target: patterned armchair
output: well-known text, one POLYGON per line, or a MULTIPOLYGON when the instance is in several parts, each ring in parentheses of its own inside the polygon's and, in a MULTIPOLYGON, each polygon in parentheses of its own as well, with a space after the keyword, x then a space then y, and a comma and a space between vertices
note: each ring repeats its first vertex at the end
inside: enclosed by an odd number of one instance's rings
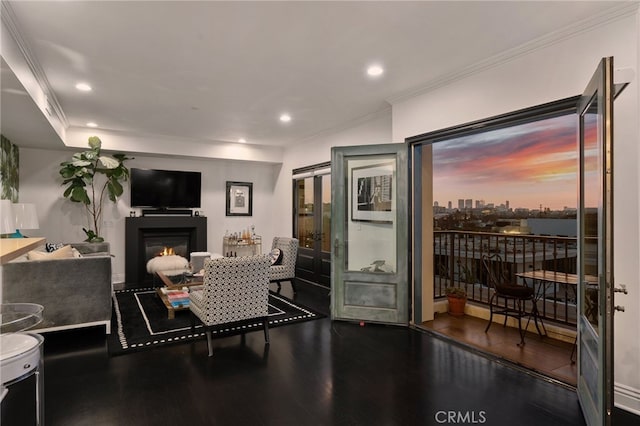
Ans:
POLYGON ((281 282, 286 281, 290 281, 294 294, 296 290, 294 282, 295 276, 295 268, 299 243, 297 238, 279 237, 274 237, 272 245, 272 249, 277 248, 281 250, 283 255, 281 264, 277 265, 272 265, 269 270, 269 278, 270 282, 275 282, 278 286, 278 293, 281 289, 281 282))
POLYGON ((268 323, 268 302, 269 270, 271 262, 268 255, 250 256, 251 257, 219 258, 205 261, 204 282, 202 288, 190 293, 191 328, 194 329, 196 316, 204 325, 207 338, 209 356, 213 356, 212 330, 222 325, 226 326, 259 320, 263 323, 265 342, 269 344, 268 323))

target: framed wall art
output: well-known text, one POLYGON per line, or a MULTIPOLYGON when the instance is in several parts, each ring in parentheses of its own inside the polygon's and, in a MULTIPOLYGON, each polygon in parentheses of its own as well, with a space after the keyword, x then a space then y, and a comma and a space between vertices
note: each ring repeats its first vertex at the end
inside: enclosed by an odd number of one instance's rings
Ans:
POLYGON ((226 181, 226 216, 252 216, 252 200, 253 196, 252 191, 252 182, 236 182, 226 181))
POLYGON ((393 199, 394 195, 393 184, 394 167, 393 162, 355 168, 351 170, 352 193, 351 219, 354 221, 366 221, 388 223, 392 223, 394 218, 393 205, 394 207, 393 199))

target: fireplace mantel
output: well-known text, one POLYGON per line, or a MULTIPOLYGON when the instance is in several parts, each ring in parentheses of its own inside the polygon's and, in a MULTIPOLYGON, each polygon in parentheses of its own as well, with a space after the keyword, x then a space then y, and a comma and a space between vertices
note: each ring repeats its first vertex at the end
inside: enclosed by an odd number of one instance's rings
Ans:
POLYGON ((188 230, 190 237, 190 246, 192 252, 199 251, 207 251, 207 222, 206 217, 201 216, 197 217, 185 216, 146 216, 142 217, 127 217, 125 223, 125 283, 142 283, 148 278, 146 272, 146 254, 142 242, 146 233, 165 230, 169 231, 176 230, 188 230))

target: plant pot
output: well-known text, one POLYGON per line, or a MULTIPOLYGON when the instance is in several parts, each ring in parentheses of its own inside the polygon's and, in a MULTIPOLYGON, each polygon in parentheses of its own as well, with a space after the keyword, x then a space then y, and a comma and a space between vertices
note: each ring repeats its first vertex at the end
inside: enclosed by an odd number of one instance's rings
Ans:
POLYGON ((466 303, 467 298, 462 298, 451 296, 447 296, 448 300, 448 311, 450 315, 456 316, 460 316, 464 315, 464 311, 466 303))

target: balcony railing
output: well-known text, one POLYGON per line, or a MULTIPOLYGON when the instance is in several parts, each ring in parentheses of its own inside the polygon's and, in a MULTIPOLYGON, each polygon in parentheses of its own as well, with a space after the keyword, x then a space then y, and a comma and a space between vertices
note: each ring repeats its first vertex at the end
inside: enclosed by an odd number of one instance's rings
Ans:
MULTIPOLYGON (((487 283, 486 273, 482 265, 482 256, 497 253, 502 257, 509 277, 512 281, 522 283, 522 279, 516 276, 517 273, 541 269, 575 274, 577 262, 577 238, 565 237, 455 231, 434 231, 434 298, 444 297, 446 287, 458 287, 466 289, 469 301, 488 305, 490 293, 487 283)), ((571 325, 576 325, 576 289, 564 284, 548 283, 543 294, 538 301, 538 309, 544 319, 571 325)))

